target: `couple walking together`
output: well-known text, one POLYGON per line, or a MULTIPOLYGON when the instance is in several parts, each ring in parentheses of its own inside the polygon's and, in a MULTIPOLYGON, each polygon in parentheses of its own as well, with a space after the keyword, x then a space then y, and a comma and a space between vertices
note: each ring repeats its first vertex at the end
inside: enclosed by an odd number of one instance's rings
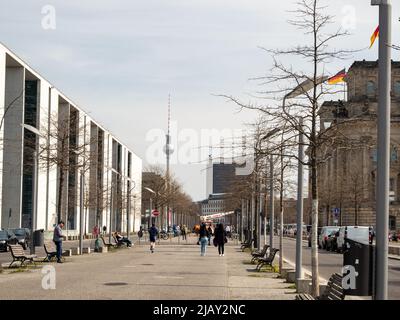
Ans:
MULTIPOLYGON (((227 235, 226 231, 225 231, 222 223, 219 223, 215 229, 214 234, 214 239, 213 241, 214 245, 218 247, 218 250, 219 256, 224 256, 224 245, 227 241, 227 235)), ((206 252, 206 247, 210 237, 211 237, 210 232, 211 231, 208 231, 205 223, 202 223, 200 227, 199 236, 199 240, 201 247, 201 256, 205 256, 206 252)))

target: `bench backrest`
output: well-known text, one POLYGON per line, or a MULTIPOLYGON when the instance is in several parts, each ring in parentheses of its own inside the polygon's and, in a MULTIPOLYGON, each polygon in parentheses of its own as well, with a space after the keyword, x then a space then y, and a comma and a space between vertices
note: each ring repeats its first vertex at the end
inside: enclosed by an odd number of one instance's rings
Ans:
POLYGON ((264 245, 264 246, 261 252, 262 256, 265 256, 266 252, 267 254, 268 248, 271 246, 267 245, 264 245))
POLYGON ((10 250, 13 257, 22 257, 26 255, 24 251, 22 246, 17 244, 18 245, 9 245, 10 250))
POLYGON ((268 257, 267 255, 267 260, 271 262, 273 261, 276 254, 279 250, 280 249, 272 248, 270 251, 268 257))
POLYGON ((106 238, 105 240, 103 236, 102 236, 100 237, 106 247, 108 245, 111 243, 106 242, 106 238))
POLYGON ((342 276, 336 273, 331 276, 331 277, 328 282, 327 288, 326 288, 325 292, 321 295, 321 299, 324 300, 344 300, 345 295, 343 290, 342 283, 342 276))
POLYGON ((55 252, 56 250, 55 245, 54 247, 53 243, 48 242, 46 243, 45 241, 44 245, 44 249, 46 254, 48 254, 52 252, 55 252))
MULTIPOLYGON (((103 242, 103 243, 105 246, 112 245, 114 244, 112 243, 110 243, 107 241, 105 239, 102 235, 101 238, 103 242)), ((115 240, 114 236, 111 236, 113 237, 111 238, 115 240)))

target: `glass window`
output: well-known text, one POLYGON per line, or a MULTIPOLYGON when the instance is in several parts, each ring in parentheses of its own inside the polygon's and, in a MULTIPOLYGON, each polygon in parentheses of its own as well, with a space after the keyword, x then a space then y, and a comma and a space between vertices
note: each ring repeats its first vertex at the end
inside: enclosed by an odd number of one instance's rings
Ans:
POLYGON ((375 87, 375 83, 372 81, 368 81, 367 84, 366 92, 368 97, 373 97, 375 96, 375 92, 376 88, 375 87))
POLYGON ((395 189, 395 179, 394 178, 390 178, 390 191, 394 191, 395 189))
POLYGON ((391 161, 397 161, 397 149, 396 147, 392 147, 391 152, 391 161))
POLYGON ((377 149, 373 149, 372 152, 372 158, 373 162, 377 162, 377 149))
POLYGON ((394 94, 396 97, 400 97, 400 81, 396 81, 394 84, 394 94))
POLYGON ((392 230, 396 230, 396 217, 394 216, 389 216, 389 229, 392 230))

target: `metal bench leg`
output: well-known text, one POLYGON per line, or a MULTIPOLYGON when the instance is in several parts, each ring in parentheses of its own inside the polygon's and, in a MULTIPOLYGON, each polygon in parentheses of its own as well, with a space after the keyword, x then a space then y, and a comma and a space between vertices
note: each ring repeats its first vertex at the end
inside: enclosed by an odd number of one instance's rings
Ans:
POLYGON ((14 259, 13 260, 9 266, 10 269, 11 267, 14 263, 14 262, 19 261, 14 259))

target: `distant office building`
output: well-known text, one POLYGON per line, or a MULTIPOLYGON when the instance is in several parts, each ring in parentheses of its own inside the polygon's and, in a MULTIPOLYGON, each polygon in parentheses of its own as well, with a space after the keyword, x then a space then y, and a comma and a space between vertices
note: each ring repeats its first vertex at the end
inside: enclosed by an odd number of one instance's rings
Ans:
MULTIPOLYGON (((199 202, 201 209, 201 216, 208 216, 221 214, 225 214, 228 212, 226 203, 227 194, 231 192, 233 183, 237 181, 236 168, 239 166, 235 163, 224 163, 224 160, 214 164, 210 155, 207 167, 206 184, 206 199, 199 202)), ((228 223, 226 222, 232 223, 233 213, 217 219, 219 222, 228 223)))
POLYGON ((128 214, 130 218, 130 230, 137 230, 140 224, 142 160, 130 149, 45 79, 4 46, 0 44, 0 144, 0 224, 2 228, 24 227, 38 229, 52 230, 59 219, 65 220, 69 235, 77 232, 81 215, 84 215, 84 228, 89 234, 96 225, 123 232, 127 230, 128 214), (80 183, 83 174, 83 211, 80 207, 81 194, 80 183), (32 216, 36 206, 37 215, 33 222, 32 216), (32 128, 40 131, 40 136, 33 132, 32 128), (35 187, 37 191, 37 198, 33 199, 35 187), (36 158, 38 170, 34 164, 36 158), (37 171, 37 180, 33 179, 37 171))
POLYGON ((210 155, 209 161, 207 167, 206 184, 207 188, 206 193, 206 197, 212 194, 222 194, 230 192, 233 183, 237 177, 236 172, 236 168, 239 166, 235 163, 214 163, 210 155))

